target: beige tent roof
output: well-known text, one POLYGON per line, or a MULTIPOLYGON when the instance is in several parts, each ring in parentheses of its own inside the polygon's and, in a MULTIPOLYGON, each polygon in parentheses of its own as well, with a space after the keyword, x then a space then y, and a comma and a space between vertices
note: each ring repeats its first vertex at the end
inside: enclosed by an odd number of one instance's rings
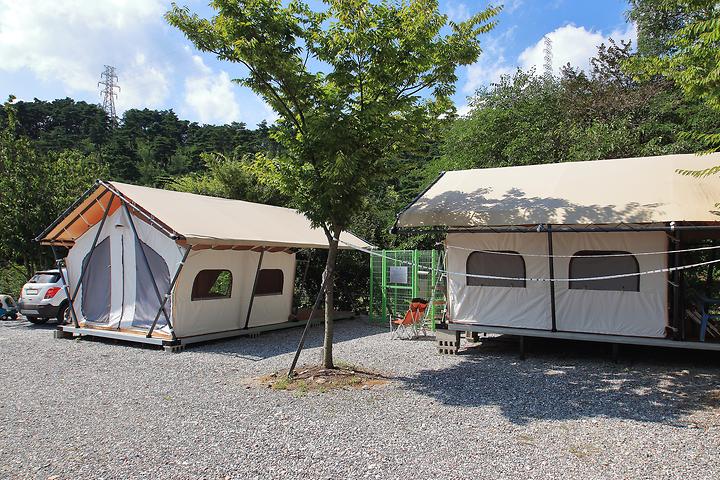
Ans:
POLYGON ((720 153, 701 156, 687 154, 621 159, 456 171, 447 172, 398 216, 398 227, 427 227, 440 226, 464 228, 471 227, 549 224, 564 225, 635 223, 651 223, 677 221, 700 222, 720 222, 715 205, 720 199, 720 181, 716 176, 700 179, 678 174, 677 169, 699 170, 720 165, 720 153))
MULTIPOLYGON (((181 242, 192 245, 249 247, 253 246, 311 248, 327 248, 329 244, 322 229, 312 228, 309 220, 297 210, 255 203, 138 186, 116 182, 99 182, 98 186, 67 211, 37 239, 46 244, 70 245, 93 225, 100 221, 113 193, 126 199, 140 215, 170 236, 181 242)), ((365 248, 370 248, 369 244, 345 231, 341 236, 341 241, 365 248)), ((121 207, 121 203, 117 195, 110 206, 110 214, 121 207)), ((341 242, 340 248, 351 248, 341 242)))

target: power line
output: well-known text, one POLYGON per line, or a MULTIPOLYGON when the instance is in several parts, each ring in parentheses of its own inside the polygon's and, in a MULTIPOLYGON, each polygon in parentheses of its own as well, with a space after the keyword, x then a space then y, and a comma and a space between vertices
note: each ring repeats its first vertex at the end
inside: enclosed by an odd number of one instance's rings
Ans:
POLYGON ((101 79, 98 83, 98 87, 102 84, 103 88, 100 93, 102 100, 102 107, 110 119, 112 128, 113 127, 117 126, 118 122, 115 105, 115 100, 120 89, 120 87, 117 83, 119 80, 114 66, 104 65, 105 69, 101 74, 101 79))

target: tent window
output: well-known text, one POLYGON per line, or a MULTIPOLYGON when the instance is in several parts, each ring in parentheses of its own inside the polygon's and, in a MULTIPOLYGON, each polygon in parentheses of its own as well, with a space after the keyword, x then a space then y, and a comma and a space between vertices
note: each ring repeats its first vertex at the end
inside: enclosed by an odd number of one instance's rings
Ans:
POLYGON ((191 301, 200 300, 226 298, 230 298, 232 287, 232 273, 228 270, 202 270, 196 276, 193 284, 191 296, 191 301))
MULTIPOLYGON (((569 278, 587 278, 634 273, 639 273, 639 265, 635 256, 623 251, 600 251, 586 250, 575 253, 569 262, 569 278), (626 256, 604 257, 589 256, 593 255, 616 255, 619 254, 629 254, 626 256)), ((599 280, 582 280, 569 282, 569 289, 588 290, 619 291, 632 291, 639 292, 639 275, 633 276, 599 280)))
POLYGON ((255 292, 255 296, 270 295, 280 295, 283 293, 284 275, 282 269, 261 269, 258 274, 258 279, 255 292))
MULTIPOLYGON (((501 255, 490 252, 485 252, 475 251, 468 256, 466 264, 466 274, 481 275, 504 277, 525 278, 525 263, 522 256, 513 251, 498 251, 498 253, 509 253, 518 255, 501 255)), ((509 280, 491 279, 472 277, 468 276, 466 279, 466 286, 507 287, 512 287, 525 288, 526 285, 525 280, 509 280)))

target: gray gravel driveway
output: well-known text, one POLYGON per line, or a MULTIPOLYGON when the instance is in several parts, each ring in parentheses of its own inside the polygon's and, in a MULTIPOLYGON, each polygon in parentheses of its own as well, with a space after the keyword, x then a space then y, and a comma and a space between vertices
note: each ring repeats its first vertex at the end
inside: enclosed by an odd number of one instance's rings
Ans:
MULTIPOLYGON (((395 378, 388 386, 363 390, 338 390, 304 395, 247 386, 247 379, 288 367, 301 330, 295 329, 197 346, 178 354, 103 341, 54 340, 51 333, 55 325, 33 326, 26 322, 0 322, 0 477, 56 479, 206 478, 210 479, 245 478, 520 479, 720 479, 720 356, 668 350, 625 348, 619 364, 610 363, 606 345, 533 340, 527 361, 518 360, 515 341, 506 337, 489 338, 479 345, 467 345, 457 357, 437 355, 432 341, 391 341, 385 330, 359 319, 337 322, 336 359, 383 371, 395 378)), ((300 364, 317 362, 323 329, 314 326, 300 364)))

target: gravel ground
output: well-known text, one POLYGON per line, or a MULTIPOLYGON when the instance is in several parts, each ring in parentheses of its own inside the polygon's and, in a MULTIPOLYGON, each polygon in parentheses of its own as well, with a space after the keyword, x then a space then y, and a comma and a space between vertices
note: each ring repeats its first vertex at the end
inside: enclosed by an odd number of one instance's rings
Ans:
MULTIPOLYGON (((578 479, 635 478, 720 479, 720 356, 669 350, 626 348, 618 365, 609 361, 607 346, 533 340, 527 361, 518 361, 516 343, 506 337, 489 338, 478 345, 466 345, 457 357, 437 355, 432 341, 391 341, 384 329, 359 320, 345 320, 337 323, 336 358, 386 372, 395 378, 388 386, 364 390, 341 390, 303 395, 246 386, 247 379, 288 367, 301 330, 295 329, 197 346, 179 354, 102 341, 54 340, 51 325, 37 327, 24 322, 0 322, 0 478, 110 479, 151 478, 328 478, 578 479)), ((322 329, 313 327, 301 364, 318 361, 322 329)))

